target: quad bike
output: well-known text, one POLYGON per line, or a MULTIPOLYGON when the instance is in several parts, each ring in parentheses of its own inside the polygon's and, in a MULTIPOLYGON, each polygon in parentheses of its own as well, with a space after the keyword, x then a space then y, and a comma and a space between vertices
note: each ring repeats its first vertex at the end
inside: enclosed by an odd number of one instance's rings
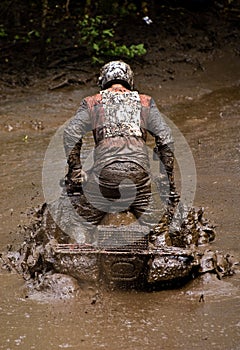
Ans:
MULTIPOLYGON (((199 265, 199 260, 194 249, 174 246, 172 245, 153 244, 154 236, 151 232, 149 235, 149 228, 135 223, 128 225, 116 225, 116 221, 113 214, 107 214, 112 216, 109 221, 115 223, 106 225, 100 225, 96 228, 97 242, 96 246, 87 245, 72 243, 63 243, 51 242, 50 253, 51 262, 54 258, 54 267, 56 271, 70 275, 80 281, 84 281, 100 283, 104 283, 113 287, 123 287, 154 288, 179 284, 193 277, 199 265)), ((129 217, 130 213, 122 213, 129 217)))
POLYGON ((132 214, 124 212, 116 218, 114 214, 107 214, 107 220, 97 227, 95 231, 97 245, 76 243, 56 233, 58 229, 51 216, 45 203, 36 213, 37 221, 26 229, 26 238, 18 251, 10 251, 3 260, 3 264, 7 265, 9 269, 14 269, 27 281, 33 282, 33 286, 38 290, 42 288, 45 277, 59 275, 69 276, 77 280, 78 284, 102 285, 114 288, 135 288, 143 290, 154 290, 179 286, 205 272, 213 272, 220 278, 234 273, 232 257, 228 254, 224 255, 209 249, 208 243, 214 240, 215 234, 214 228, 203 216, 203 208, 197 209, 191 207, 184 219, 180 218, 181 226, 177 226, 176 221, 172 232, 168 232, 168 222, 167 218, 157 225, 154 230, 149 232, 148 227, 137 224, 135 220, 129 223, 129 218, 132 214))

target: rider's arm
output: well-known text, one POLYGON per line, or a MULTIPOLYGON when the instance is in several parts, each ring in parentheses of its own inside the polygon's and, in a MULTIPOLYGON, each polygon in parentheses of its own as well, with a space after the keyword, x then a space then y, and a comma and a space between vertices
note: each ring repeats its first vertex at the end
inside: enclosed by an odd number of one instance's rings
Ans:
POLYGON ((64 146, 68 162, 69 167, 80 166, 81 164, 80 159, 80 155, 82 143, 82 138, 87 132, 91 130, 91 124, 90 115, 87 103, 85 100, 83 100, 76 114, 70 121, 64 131, 63 138, 64 142, 64 146))
POLYGON ((157 136, 158 140, 158 145, 172 145, 173 147, 173 139, 170 127, 167 124, 164 118, 164 116, 159 110, 156 104, 152 98, 150 101, 149 112, 147 120, 147 128, 150 133, 156 138, 157 136))
POLYGON ((90 115, 87 103, 83 100, 76 114, 70 121, 68 125, 65 129, 63 134, 64 146, 67 158, 68 166, 68 172, 66 176, 65 182, 68 193, 78 192, 82 190, 82 183, 86 178, 86 174, 83 172, 81 164, 80 156, 82 144, 82 138, 87 132, 91 130, 91 126, 90 115))
POLYGON ((151 99, 150 104, 150 108, 148 120, 148 130, 155 138, 156 148, 155 146, 154 150, 160 161, 160 171, 161 173, 165 171, 167 175, 169 188, 170 192, 170 196, 175 198, 176 194, 176 189, 174 179, 174 144, 172 135, 171 130, 164 120, 164 116, 158 109, 153 99, 151 99))

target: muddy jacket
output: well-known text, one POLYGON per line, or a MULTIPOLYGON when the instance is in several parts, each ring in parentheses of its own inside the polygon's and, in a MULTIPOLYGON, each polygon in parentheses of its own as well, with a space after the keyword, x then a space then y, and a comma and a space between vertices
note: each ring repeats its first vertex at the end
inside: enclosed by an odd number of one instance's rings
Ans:
POLYGON ((153 99, 149 96, 140 94, 136 91, 130 91, 122 87, 118 88, 110 88, 99 93, 93 96, 87 97, 82 101, 79 109, 64 131, 64 144, 68 161, 69 168, 81 167, 80 154, 82 143, 82 138, 88 132, 92 130, 95 142, 95 169, 103 169, 103 167, 117 161, 131 161, 140 165, 147 170, 149 170, 149 162, 147 149, 145 144, 148 132, 155 137, 159 149, 164 146, 172 144, 173 142, 170 130, 166 124, 153 99))

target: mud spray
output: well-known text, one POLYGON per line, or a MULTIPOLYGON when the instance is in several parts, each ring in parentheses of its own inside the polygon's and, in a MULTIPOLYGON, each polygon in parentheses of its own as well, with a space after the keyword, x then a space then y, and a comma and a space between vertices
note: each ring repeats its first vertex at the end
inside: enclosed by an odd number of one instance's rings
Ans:
MULTIPOLYGON (((25 237, 24 241, 16 251, 9 251, 1 255, 2 267, 11 271, 15 271, 23 277, 26 282, 26 296, 30 296, 37 292, 51 294, 53 298, 68 298, 73 296, 86 284, 93 285, 98 289, 99 285, 109 288, 132 288, 154 290, 179 286, 187 281, 207 272, 214 273, 218 279, 234 274, 234 258, 228 254, 221 254, 210 249, 210 243, 215 239, 215 228, 204 216, 204 210, 195 208, 186 209, 179 204, 173 225, 170 220, 171 216, 167 210, 159 223, 148 235, 142 235, 137 241, 135 233, 134 238, 135 242, 130 243, 128 235, 128 244, 113 246, 113 235, 111 239, 111 246, 106 244, 95 246, 80 244, 61 231, 52 218, 48 207, 45 203, 41 208, 35 209, 32 215, 33 219, 31 224, 20 228, 25 237)), ((109 225, 97 227, 96 229, 99 236, 103 231, 106 238, 106 233, 117 234, 117 237, 124 232, 123 226, 109 225)), ((139 229, 134 226, 128 226, 127 232, 139 229)))

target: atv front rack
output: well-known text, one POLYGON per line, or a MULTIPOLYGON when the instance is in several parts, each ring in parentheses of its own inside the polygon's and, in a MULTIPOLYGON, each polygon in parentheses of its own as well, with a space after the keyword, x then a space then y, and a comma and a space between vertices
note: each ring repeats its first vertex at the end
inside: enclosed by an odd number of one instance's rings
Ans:
POLYGON ((185 278, 191 274, 196 263, 194 254, 191 250, 170 246, 166 246, 150 248, 148 240, 149 227, 137 225, 130 225, 128 226, 98 226, 96 237, 95 244, 57 244, 51 247, 53 255, 51 258, 54 262, 54 266, 57 271, 70 275, 76 278, 80 281, 105 281, 112 284, 130 283, 137 285, 151 285, 175 280, 185 278))

